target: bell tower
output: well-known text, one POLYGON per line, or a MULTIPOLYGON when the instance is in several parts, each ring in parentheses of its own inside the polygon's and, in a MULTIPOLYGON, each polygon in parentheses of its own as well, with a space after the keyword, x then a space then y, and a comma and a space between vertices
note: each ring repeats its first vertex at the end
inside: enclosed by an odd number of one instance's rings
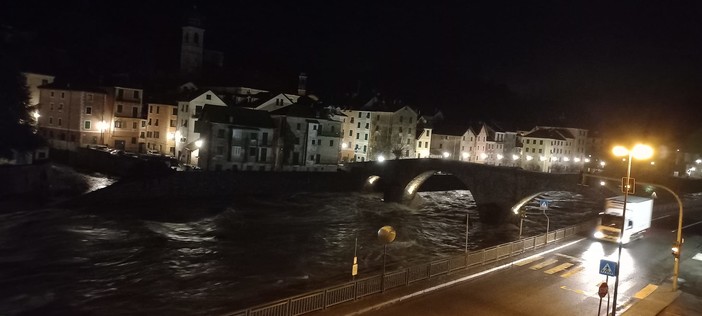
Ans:
POLYGON ((180 64, 180 72, 181 76, 191 78, 200 76, 202 69, 203 61, 204 28, 202 28, 202 21, 200 17, 193 13, 188 19, 187 24, 182 27, 181 49, 180 64))

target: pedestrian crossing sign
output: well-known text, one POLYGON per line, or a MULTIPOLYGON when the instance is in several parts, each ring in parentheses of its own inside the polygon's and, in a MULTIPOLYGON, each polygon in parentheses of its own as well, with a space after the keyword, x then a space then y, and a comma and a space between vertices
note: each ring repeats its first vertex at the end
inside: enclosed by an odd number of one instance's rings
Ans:
POLYGON ((616 276, 617 267, 617 263, 612 261, 601 259, 600 262, 599 269, 599 273, 603 275, 612 276, 616 276))

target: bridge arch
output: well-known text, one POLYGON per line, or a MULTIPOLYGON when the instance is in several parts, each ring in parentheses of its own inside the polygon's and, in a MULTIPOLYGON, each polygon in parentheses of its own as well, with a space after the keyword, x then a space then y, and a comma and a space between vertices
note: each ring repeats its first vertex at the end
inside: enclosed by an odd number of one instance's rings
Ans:
POLYGON ((419 186, 432 176, 440 172, 450 174, 459 179, 470 190, 481 215, 481 221, 492 223, 504 222, 509 218, 514 206, 520 203, 525 203, 535 197, 540 193, 550 191, 561 191, 582 192, 584 188, 579 185, 581 177, 579 174, 552 174, 522 170, 521 168, 494 166, 441 159, 405 159, 401 160, 390 160, 382 162, 370 162, 358 164, 354 164, 352 172, 365 173, 369 175, 377 175, 383 179, 383 186, 384 198, 386 202, 409 203, 414 197, 419 186))

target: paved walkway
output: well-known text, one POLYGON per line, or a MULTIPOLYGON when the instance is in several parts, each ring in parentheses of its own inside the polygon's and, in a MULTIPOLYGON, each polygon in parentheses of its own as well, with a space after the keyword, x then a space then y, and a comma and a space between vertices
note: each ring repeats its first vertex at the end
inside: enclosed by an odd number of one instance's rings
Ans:
MULTIPOLYGON (((514 261, 534 255, 534 253, 530 253, 504 260, 489 265, 465 270, 431 279, 427 282, 420 282, 406 287, 393 289, 385 293, 374 295, 352 302, 331 307, 327 309, 310 314, 312 315, 326 316, 351 315, 361 315, 368 312, 381 309, 390 305, 414 298, 433 291, 439 290, 448 286, 504 269, 509 268, 510 264, 514 261)), ((702 311, 685 306, 692 300, 684 295, 685 300, 680 299, 676 301, 681 295, 681 291, 672 292, 672 286, 669 282, 660 285, 649 295, 641 299, 636 299, 629 305, 623 306, 617 315, 636 316, 659 315, 663 316, 684 315, 702 315, 702 311), (675 301, 679 307, 679 315, 675 311, 660 313, 675 301)), ((554 243, 542 248, 540 252, 552 252, 579 240, 580 236, 577 235, 558 243, 554 243)), ((573 315, 577 315, 580 311, 573 311, 573 315)))

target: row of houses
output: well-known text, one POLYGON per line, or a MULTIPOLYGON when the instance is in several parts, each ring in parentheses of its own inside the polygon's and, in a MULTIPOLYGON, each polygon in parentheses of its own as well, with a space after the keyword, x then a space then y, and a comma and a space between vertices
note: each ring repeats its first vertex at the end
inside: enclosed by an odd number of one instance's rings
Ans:
MULTIPOLYGON (((30 84, 30 91, 38 90, 38 130, 54 149, 75 150, 80 147, 104 145, 128 152, 157 154, 175 157, 184 163, 209 170, 334 170, 341 163, 413 158, 439 158, 494 165, 512 166, 547 172, 569 172, 581 170, 587 161, 588 131, 584 129, 539 126, 527 131, 508 131, 494 124, 478 122, 464 126, 445 125, 440 112, 432 116, 423 116, 416 110, 406 105, 386 104, 377 96, 357 106, 339 105, 324 105, 313 96, 306 96, 302 74, 298 94, 274 93, 265 90, 240 87, 199 87, 191 81, 168 93, 156 93, 146 96, 143 89, 123 86, 91 87, 46 81, 46 77, 34 87, 30 84)), ((26 74, 29 83, 38 82, 33 74, 26 74)))

